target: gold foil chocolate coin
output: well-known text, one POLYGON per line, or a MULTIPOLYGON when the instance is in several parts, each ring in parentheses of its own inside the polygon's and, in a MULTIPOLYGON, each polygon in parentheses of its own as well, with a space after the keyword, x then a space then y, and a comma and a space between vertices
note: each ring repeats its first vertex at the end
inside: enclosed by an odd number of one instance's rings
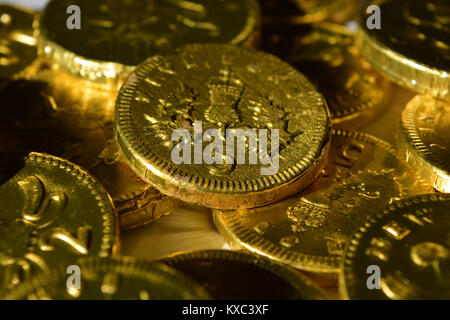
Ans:
POLYGON ((313 272, 338 272, 345 247, 349 239, 366 219, 397 199, 407 196, 431 192, 432 188, 421 180, 403 161, 392 146, 374 137, 361 133, 337 130, 333 134, 328 164, 320 177, 306 190, 299 195, 278 203, 259 208, 233 211, 214 210, 214 219, 216 226, 233 248, 243 248, 301 269, 313 272))
POLYGON ((351 240, 343 261, 343 272, 340 278, 341 292, 346 299, 393 299, 397 300, 430 299, 450 299, 450 194, 431 194, 404 199, 389 206, 368 220, 354 235, 351 240), (375 275, 380 278, 375 281, 375 275), (378 289, 373 286, 379 284, 378 289))
POLYGON ((291 43, 291 47, 295 47, 295 51, 285 60, 308 77, 308 78, 324 96, 327 101, 330 111, 334 128, 354 128, 363 126, 382 112, 386 106, 392 94, 392 83, 379 74, 366 62, 361 58, 355 45, 353 33, 343 26, 326 23, 321 23, 316 26, 313 31, 298 40, 295 44, 291 43))
POLYGON ((89 0, 52 0, 44 10, 40 23, 39 49, 50 65, 63 69, 73 74, 94 82, 109 83, 119 76, 128 73, 137 65, 152 55, 190 43, 207 42, 229 43, 234 45, 251 46, 256 43, 260 21, 260 9, 256 0, 229 0, 225 1, 215 0, 202 1, 158 0, 143 1, 139 0, 98 0, 94 2, 89 0), (68 19, 67 8, 76 4, 80 8, 81 22, 80 29, 69 29, 66 24, 68 19))
POLYGON ((79 267, 80 275, 80 289, 75 286, 69 286, 67 269, 71 267, 63 264, 58 268, 52 268, 51 273, 37 276, 26 282, 5 296, 6 299, 15 299, 46 300, 50 299, 61 300, 70 300, 74 299, 89 300, 192 300, 209 299, 209 295, 197 284, 182 274, 167 266, 161 264, 139 261, 127 257, 115 258, 98 258, 91 257, 78 260, 73 266, 79 267))
POLYGON ((378 14, 373 11, 370 15, 363 10, 360 19, 359 37, 357 42, 362 56, 376 69, 389 78, 401 85, 422 93, 427 93, 439 98, 450 99, 450 50, 449 46, 450 32, 450 2, 446 0, 375 0, 368 3, 367 6, 375 5, 379 7, 378 18, 369 16, 378 14), (380 26, 372 26, 373 19, 379 19, 380 26))
POLYGON ((30 277, 41 272, 48 274, 51 267, 63 261, 71 262, 81 256, 88 255, 106 257, 118 251, 118 226, 117 217, 110 198, 101 185, 86 172, 79 167, 63 159, 39 153, 31 153, 21 162, 11 155, 2 157, 6 163, 2 165, 0 193, 0 291, 7 292, 21 283, 28 281, 30 277))
POLYGON ((138 67, 130 76, 120 91, 116 105, 116 134, 121 149, 131 166, 139 176, 152 184, 163 193, 190 202, 210 207, 230 209, 261 206, 284 198, 308 186, 319 174, 328 149, 330 134, 330 121, 325 101, 308 80, 290 66, 273 56, 260 52, 222 44, 193 44, 167 54, 152 57, 138 67))
POLYGON ((410 165, 426 180, 438 191, 450 193, 450 102, 434 99, 433 97, 425 95, 420 95, 412 99, 407 105, 403 112, 398 140, 399 149, 410 165))
POLYGON ((205 250, 203 251, 195 251, 177 254, 163 258, 158 261, 179 271, 196 281, 203 288, 210 293, 213 299, 224 300, 298 300, 309 300, 324 299, 324 295, 318 287, 305 276, 288 267, 257 255, 241 252, 222 250, 205 250))
POLYGON ((88 87, 80 81, 54 70, 39 70, 29 81, 17 80, 0 84, 0 147, 0 152, 24 152, 37 151, 59 156, 81 166, 90 172, 105 188, 113 199, 118 213, 122 230, 138 227, 154 221, 163 215, 172 211, 178 204, 177 200, 163 195, 137 176, 122 157, 114 137, 113 114, 115 95, 109 91, 88 87))

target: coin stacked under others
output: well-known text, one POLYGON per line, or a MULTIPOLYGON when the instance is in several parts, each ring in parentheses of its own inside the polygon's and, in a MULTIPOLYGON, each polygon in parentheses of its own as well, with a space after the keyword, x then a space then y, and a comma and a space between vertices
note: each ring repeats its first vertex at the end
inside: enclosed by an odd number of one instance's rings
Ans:
POLYGON ((39 13, 0 4, 0 297, 10 299, 358 299, 450 299, 450 58, 450 3, 445 0, 374 0, 361 6, 358 0, 227 1, 53 0, 39 13), (150 262, 120 255, 120 232, 149 224, 183 205, 207 207, 212 221, 232 249, 177 252, 150 262), (403 106, 394 146, 366 132, 372 122, 388 127, 392 117, 386 117, 398 91, 413 98, 403 106), (81 270, 81 285, 70 285, 69 275, 81 270), (343 25, 356 19, 356 32, 343 25))

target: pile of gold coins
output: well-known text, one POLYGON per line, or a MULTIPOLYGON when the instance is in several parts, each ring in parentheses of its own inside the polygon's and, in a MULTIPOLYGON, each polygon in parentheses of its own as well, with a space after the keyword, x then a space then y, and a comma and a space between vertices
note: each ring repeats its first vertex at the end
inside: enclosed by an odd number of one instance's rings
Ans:
POLYGON ((373 0, 363 4, 356 0, 204 0, 95 0, 51 0, 41 13, 0 4, 0 297, 4 299, 424 299, 450 299, 450 38, 450 3, 446 0, 373 0), (120 255, 120 232, 142 227, 188 204, 211 209, 211 219, 232 250, 180 251, 152 262, 120 255), (246 131, 248 140, 229 153, 229 134, 246 131), (401 107, 402 117, 390 117, 393 106, 401 107), (396 134, 390 134, 391 118, 395 118, 396 134), (241 145, 248 156, 236 157, 241 145))

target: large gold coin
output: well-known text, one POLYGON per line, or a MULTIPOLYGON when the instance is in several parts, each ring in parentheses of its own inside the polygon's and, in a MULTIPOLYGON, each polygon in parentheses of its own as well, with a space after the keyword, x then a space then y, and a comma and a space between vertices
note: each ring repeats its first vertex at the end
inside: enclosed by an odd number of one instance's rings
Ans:
POLYGON ((105 257, 117 252, 119 244, 118 237, 118 221, 110 197, 99 183, 86 172, 77 166, 65 160, 40 153, 31 153, 21 162, 15 158, 2 154, 0 192, 0 291, 8 291, 40 272, 49 273, 50 267, 62 261, 71 261, 81 256, 89 255, 105 257))
POLYGON ((426 95, 421 95, 414 98, 409 102, 403 112, 398 140, 399 149, 411 166, 438 191, 450 193, 450 102, 438 100, 426 95))
POLYGON ((380 212, 369 220, 354 234, 343 260, 343 272, 340 278, 341 290, 346 299, 409 299, 450 299, 450 194, 432 194, 413 197, 397 202, 380 212))
POLYGON ((74 80, 60 72, 40 69, 29 81, 19 80, 0 84, 0 148, 0 152, 25 152, 34 151, 43 152, 68 159, 88 170, 105 188, 113 199, 120 219, 120 225, 122 230, 138 227, 154 221, 163 215, 168 213, 178 205, 178 201, 163 195, 137 176, 122 157, 114 137, 113 114, 115 94, 111 92, 88 87, 81 81, 74 80))
POLYGON ((35 13, 9 6, 0 4, 0 79, 7 79, 21 76, 32 69, 32 65, 36 61, 37 55, 36 40, 33 35, 33 25, 35 17, 35 13))
POLYGON ((99 0, 95 1, 85 0, 53 0, 46 7, 40 21, 41 35, 39 39, 39 49, 50 65, 61 68, 77 76, 96 82, 109 84, 121 75, 127 74, 137 65, 152 55, 190 43, 207 42, 228 43, 245 46, 253 46, 256 42, 260 21, 260 9, 256 0, 226 0, 191 1, 169 0, 99 0), (70 30, 66 24, 69 17, 66 13, 67 7, 77 5, 81 12, 81 29, 70 30))
POLYGON ((117 258, 96 258, 91 257, 81 259, 71 264, 61 264, 59 268, 53 268, 49 274, 42 274, 33 278, 29 281, 18 287, 5 296, 6 299, 15 299, 46 300, 50 299, 61 300, 79 299, 84 300, 190 300, 209 299, 209 295, 197 284, 182 274, 165 265, 140 261, 125 257, 117 258), (74 276, 78 269, 80 273, 80 288, 75 287, 75 281, 68 287, 69 277, 74 276))
POLYGON ((319 179, 300 195, 275 204, 250 210, 224 211, 214 210, 215 224, 232 247, 250 250, 295 267, 314 272, 337 272, 348 240, 364 221, 368 217, 400 197, 430 192, 433 188, 419 180, 412 170, 404 163, 392 146, 374 137, 360 133, 338 130, 333 134, 328 164, 319 179))
POLYGON ((324 295, 318 287, 305 276, 288 267, 260 256, 242 252, 223 250, 205 250, 177 254, 163 258, 157 261, 172 267, 193 279, 215 299, 222 300, 307 300, 324 299, 324 295))
POLYGON ((387 105, 392 93, 392 84, 369 66, 360 56, 354 42, 354 35, 346 28, 336 24, 323 23, 316 26, 312 32, 297 41, 294 46, 291 42, 291 47, 295 47, 295 51, 285 60, 307 76, 324 96, 327 101, 330 111, 334 128, 354 128, 363 126, 376 117, 387 105))
POLYGON ((180 199, 210 207, 229 209, 260 206, 286 197, 308 186, 318 175, 328 150, 330 131, 330 122, 325 101, 308 80, 290 66, 273 56, 256 51, 243 49, 234 46, 215 44, 196 44, 186 46, 169 54, 154 56, 141 65, 132 73, 119 94, 116 106, 116 133, 119 144, 131 166, 141 177, 156 186, 161 192, 180 199), (239 132, 251 135, 244 145, 240 139, 233 139, 239 132), (183 142, 173 138, 183 134, 183 142), (224 145, 239 145, 233 149, 224 145))
POLYGON ((450 99, 450 19, 450 2, 446 0, 374 0, 367 5, 379 5, 381 18, 381 29, 369 29, 367 24, 373 20, 363 11, 360 20, 360 28, 358 43, 362 55, 376 69, 394 81, 401 85, 422 93, 428 93, 441 98, 450 99))

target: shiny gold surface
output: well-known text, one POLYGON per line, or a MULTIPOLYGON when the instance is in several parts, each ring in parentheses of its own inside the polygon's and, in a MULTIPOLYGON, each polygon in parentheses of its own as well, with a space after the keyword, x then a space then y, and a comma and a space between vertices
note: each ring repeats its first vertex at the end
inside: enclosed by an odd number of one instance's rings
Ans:
POLYGON ((328 163, 320 178, 300 195, 279 203, 256 209, 231 211, 214 211, 215 224, 232 247, 250 250, 295 267, 313 272, 338 272, 343 252, 348 240, 366 218, 401 197, 430 192, 432 187, 422 182, 410 168, 406 166, 392 146, 374 137, 360 133, 337 130, 333 135, 328 163))
POLYGON ((438 100, 426 95, 419 95, 412 99, 407 105, 403 112, 401 121, 400 130, 398 134, 398 145, 401 152, 411 166, 427 181, 434 186, 435 190, 450 193, 450 102, 438 100))
MULTIPOLYGON (((119 215, 121 231, 137 228, 153 222, 165 215, 170 213, 180 205, 180 201, 174 198, 166 196, 138 177, 126 162, 126 161, 120 153, 119 148, 115 139, 111 138, 107 143, 105 148, 99 156, 99 161, 90 167, 90 171, 102 183, 113 199, 119 215)), ((109 134, 113 134, 109 126, 109 134)))
MULTIPOLYGON (((51 66, 42 65, 39 57, 29 65, 22 47, 14 50, 11 41, 36 46, 29 17, 36 14, 11 9, 17 16, 0 14, 0 186, 10 180, 24 165, 15 155, 34 151, 49 152, 84 166, 109 192, 117 209, 122 230, 143 227, 122 233, 120 246, 122 255, 152 260, 169 255, 190 258, 175 261, 190 274, 188 282, 172 273, 170 277, 153 263, 146 275, 139 262, 120 258, 102 265, 102 271, 91 267, 85 280, 86 263, 64 254, 51 261, 82 264, 83 290, 67 289, 67 271, 53 263, 38 277, 33 276, 42 265, 34 255, 41 247, 33 233, 29 240, 16 232, 5 232, 0 208, 0 296, 3 278, 11 283, 8 295, 21 293, 21 298, 152 299, 164 294, 177 299, 186 286, 196 292, 191 278, 196 278, 217 297, 232 299, 266 295, 285 298, 304 298, 310 294, 331 299, 389 298, 393 299, 448 298, 448 244, 445 237, 447 224, 435 219, 419 202, 435 202, 431 195, 411 203, 403 196, 432 192, 432 185, 443 192, 448 178, 446 124, 448 82, 443 84, 435 77, 448 78, 448 67, 448 5, 444 0, 382 1, 381 30, 358 32, 356 39, 371 67, 359 55, 352 34, 344 28, 324 21, 348 22, 358 9, 354 1, 304 0, 262 1, 262 50, 294 64, 313 81, 317 92, 327 98, 335 133, 334 147, 323 134, 322 157, 317 156, 310 168, 298 158, 298 152, 311 148, 313 122, 318 120, 315 114, 305 116, 302 110, 311 103, 292 82, 293 74, 279 62, 266 69, 260 80, 252 74, 260 72, 268 60, 255 56, 247 61, 244 54, 231 61, 220 51, 218 59, 211 61, 211 52, 193 52, 188 59, 160 60, 173 53, 170 41, 178 35, 182 41, 188 40, 184 31, 220 38, 204 28, 210 17, 221 17, 224 32, 236 30, 247 15, 233 10, 234 1, 123 0, 78 1, 81 6, 82 30, 66 30, 67 6, 77 1, 60 0, 59 35, 64 43, 80 43, 72 50, 41 35, 41 52, 51 66), (114 105, 117 89, 133 66, 109 58, 104 61, 81 55, 91 50, 105 57, 147 58, 146 49, 157 53, 133 98, 143 105, 159 105, 144 115, 150 127, 139 132, 141 141, 129 140, 138 145, 148 139, 150 150, 160 157, 168 149, 174 128, 187 128, 192 132, 194 120, 201 120, 206 128, 250 128, 250 120, 258 123, 254 128, 270 129, 279 124, 282 129, 281 149, 292 148, 295 156, 288 155, 288 160, 304 166, 306 174, 290 180, 266 177, 280 187, 269 188, 257 165, 254 172, 244 169, 234 176, 235 166, 213 166, 199 176, 197 166, 188 177, 185 171, 156 162, 149 166, 141 149, 123 155, 114 133, 114 105), (232 259, 212 259, 213 253, 189 252, 197 250, 230 248, 214 225, 211 209, 187 203, 162 194, 138 176, 126 161, 136 169, 134 163, 144 163, 140 171, 153 177, 163 172, 160 182, 180 198, 190 198, 192 203, 232 204, 234 212, 222 209, 214 214, 218 226, 234 249, 244 249, 302 269, 290 272, 304 274, 323 289, 325 295, 312 289, 291 288, 293 283, 304 280, 285 274, 286 265, 268 271, 265 260, 255 267, 255 259, 246 264, 232 259), (389 202, 392 218, 374 240, 358 242, 389 202), (377 264, 374 260, 381 259, 382 289, 367 293, 367 285, 370 274, 359 262, 377 264), (356 128, 392 143, 399 139, 400 155, 380 140, 341 130, 356 128), (18 259, 10 242, 20 247, 24 240, 32 252, 18 259), (239 197, 235 191, 246 186, 249 172, 257 183, 239 197), (215 179, 203 192, 194 186, 206 177, 215 179), (301 103, 287 108, 276 101, 280 96, 301 103), (362 250, 356 258, 349 250, 345 259, 342 253, 346 244, 362 250), (24 69, 5 76, 1 63, 24 69), (350 263, 349 282, 342 275, 342 259, 350 263), (194 72, 174 75, 180 65, 194 72), (85 20, 85 3, 94 15, 85 20), (302 139, 285 139, 294 130, 302 139), (130 18, 124 7, 140 11, 130 18), (417 94, 406 88, 429 93, 411 100, 417 94), (404 86, 390 85, 384 74, 404 86), (339 296, 336 270, 342 276, 339 296), (392 86, 394 99, 384 102, 392 86), (166 79, 188 77, 178 84, 166 79), (400 162, 401 155, 409 161, 411 168, 400 162), (226 212, 235 214, 228 217, 233 223, 221 217, 226 212), (166 97, 158 97, 158 84, 166 97), (380 75, 371 70, 379 65, 380 75), (287 82, 293 84, 286 95, 287 82), (91 33, 84 34, 87 24, 91 33), (212 74, 219 65, 220 73, 212 74), (432 94, 442 99, 433 101, 432 94)), ((57 211, 58 191, 50 190, 50 200, 34 200, 37 214, 57 211)), ((259 17, 254 25, 248 24, 248 37, 240 46, 255 46, 259 38, 259 17)), ((57 233, 47 244, 58 249, 72 239, 57 233)), ((368 15, 363 14, 359 27, 353 21, 345 26, 364 28, 368 15)), ((24 219, 8 223, 8 228, 17 230, 24 219)), ((1 200, 0 206, 20 205, 19 201, 1 200)), ((78 234, 75 226, 73 239, 85 241, 83 230, 78 234)), ((85 211, 85 198, 79 198, 79 211, 85 211)), ((42 193, 32 180, 30 189, 42 193)), ((58 223, 73 223, 60 216, 58 223)), ((70 188, 69 195, 76 195, 76 190, 70 188)), ((223 250, 213 254, 224 257, 223 250)))
POLYGON ((343 272, 340 279, 341 288, 345 298, 360 299, 450 299, 450 240, 449 236, 450 224, 450 194, 432 194, 419 196, 402 200, 381 211, 365 223, 354 235, 343 259, 343 272), (380 267, 381 273, 381 290, 369 290, 366 283, 368 276, 366 269, 371 265, 376 265, 380 267))
POLYGON ((35 277, 5 296, 6 299, 13 299, 46 300, 50 299, 63 300, 70 300, 74 299, 87 300, 164 300, 172 299, 177 300, 209 299, 209 295, 198 285, 180 273, 164 265, 139 261, 129 258, 123 257, 106 259, 92 258, 80 259, 77 263, 81 272, 81 289, 67 287, 67 265, 62 265, 58 268, 53 268, 51 274, 45 274, 35 277))
POLYGON ((121 149, 133 169, 143 178, 165 194, 187 201, 211 207, 230 209, 263 205, 286 197, 310 184, 318 174, 327 153, 330 131, 330 123, 325 102, 307 79, 288 65, 271 55, 227 45, 187 45, 169 54, 156 56, 146 61, 132 73, 119 94, 116 106, 116 134, 121 149), (280 145, 279 171, 275 174, 266 176, 260 175, 262 164, 227 164, 219 165, 172 163, 171 152, 177 144, 170 140, 175 129, 188 129, 193 136, 193 121, 202 121, 203 133, 208 129, 220 129, 224 138, 226 129, 279 129, 280 145))
POLYGON ((47 6, 40 21, 41 35, 39 39, 39 49, 50 65, 66 70, 75 75, 91 81, 106 84, 116 83, 120 85, 122 78, 132 71, 134 67, 152 55, 193 42, 216 42, 247 46, 252 46, 257 43, 260 20, 260 9, 256 0, 229 0, 225 1, 215 0, 204 1, 156 0, 145 1, 139 0, 103 0, 94 2, 89 0, 53 0, 47 6), (67 7, 75 4, 80 7, 83 17, 83 24, 80 30, 69 30, 66 26, 67 15, 64 14, 67 7))
POLYGON ((0 79, 19 77, 28 72, 32 72, 34 62, 37 58, 36 40, 33 35, 33 23, 35 19, 35 13, 27 11, 10 6, 0 4, 0 79))
POLYGON ((183 273, 196 281, 215 299, 222 300, 266 300, 270 299, 275 300, 283 299, 294 300, 311 300, 324 299, 324 295, 318 287, 306 277, 288 267, 257 255, 241 252, 222 250, 205 250, 176 254, 156 261, 169 266, 183 273))
POLYGON ((327 101, 330 111, 334 128, 341 128, 345 129, 361 127, 371 121, 384 110, 392 94, 392 84, 370 67, 360 56, 354 42, 354 35, 346 28, 335 24, 323 23, 317 25, 309 34, 299 38, 295 44, 291 43, 292 53, 285 60, 308 77, 311 81, 324 96, 327 101))
POLYGON ((177 201, 161 194, 138 177, 129 167, 120 154, 114 138, 113 125, 113 108, 116 95, 109 91, 104 91, 86 86, 82 81, 78 81, 59 72, 42 68, 28 80, 9 81, 0 83, 0 125, 0 152, 19 152, 37 151, 63 157, 85 168, 102 183, 113 199, 119 213, 121 229, 128 229, 140 226, 153 221, 177 207, 177 201))
POLYGON ((362 56, 368 60, 376 69, 394 81, 418 92, 430 94, 439 98, 450 99, 450 57, 449 53, 450 23, 449 17, 450 11, 450 3, 446 0, 431 1, 427 0, 375 0, 368 3, 378 5, 381 11, 381 29, 368 30, 366 23, 369 15, 364 12, 361 16, 358 41, 362 56))
POLYGON ((111 199, 100 184, 86 172, 77 166, 65 160, 51 156, 38 153, 31 153, 25 159, 2 155, 0 194, 0 292, 4 293, 29 280, 31 276, 42 272, 50 276, 50 268, 61 261, 72 261, 79 257, 88 255, 106 257, 118 251, 118 221, 111 199))

